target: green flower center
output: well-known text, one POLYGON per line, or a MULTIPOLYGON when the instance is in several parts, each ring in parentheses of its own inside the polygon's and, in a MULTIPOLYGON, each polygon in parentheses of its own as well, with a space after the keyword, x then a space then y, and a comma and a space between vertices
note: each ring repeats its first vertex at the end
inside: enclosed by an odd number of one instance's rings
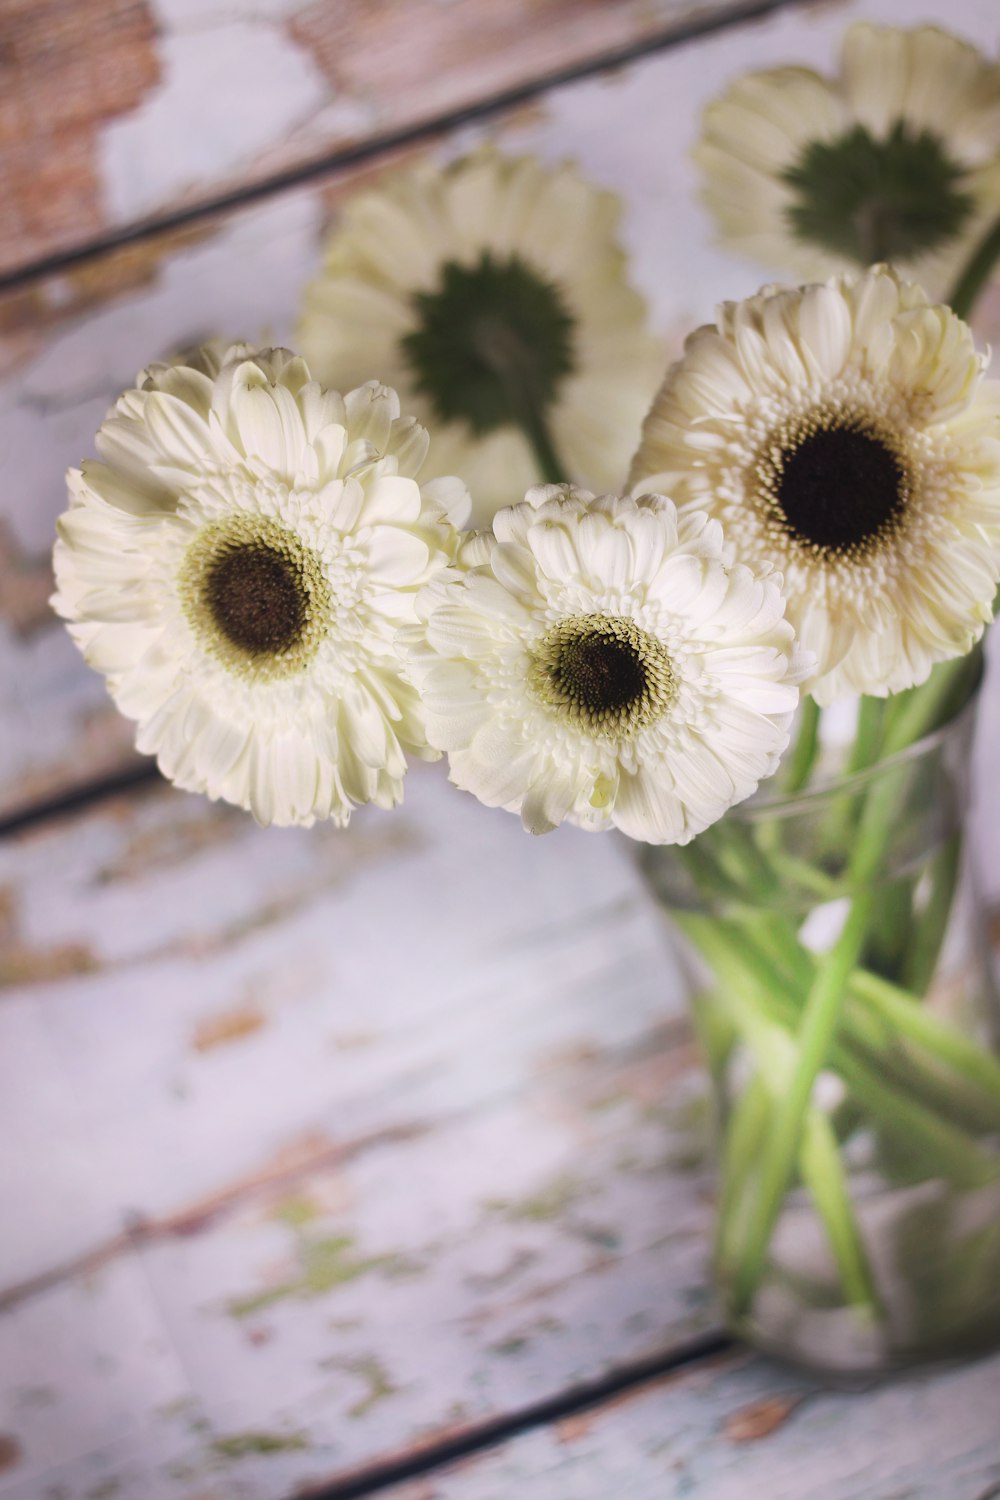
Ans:
POLYGON ((438 420, 464 423, 479 437, 506 426, 531 423, 533 410, 546 410, 555 400, 563 380, 574 371, 573 320, 556 285, 543 278, 517 255, 498 260, 487 251, 472 265, 445 262, 437 289, 413 296, 418 326, 401 341, 417 389, 430 400, 438 420))
POLYGON ((774 523, 799 544, 819 554, 862 557, 900 529, 912 491, 911 469, 895 436, 866 414, 817 411, 773 434, 757 465, 761 501, 774 523))
POLYGON ((248 513, 237 513, 222 522, 203 527, 188 548, 178 578, 179 595, 188 620, 202 645, 229 669, 252 680, 280 680, 302 671, 315 655, 330 623, 330 590, 321 561, 295 533, 266 518, 248 513))
POLYGON ((561 620, 532 650, 528 681, 537 697, 591 735, 620 741, 659 719, 676 696, 675 677, 668 654, 660 642, 629 619, 595 613, 561 620))
POLYGON ((899 120, 884 139, 876 139, 860 124, 835 141, 811 141, 796 164, 784 173, 784 180, 797 192, 797 200, 786 209, 789 224, 796 237, 865 265, 880 261, 904 260, 938 249, 959 234, 974 206, 973 196, 963 190, 964 172, 948 153, 941 139, 930 131, 915 131, 899 120))

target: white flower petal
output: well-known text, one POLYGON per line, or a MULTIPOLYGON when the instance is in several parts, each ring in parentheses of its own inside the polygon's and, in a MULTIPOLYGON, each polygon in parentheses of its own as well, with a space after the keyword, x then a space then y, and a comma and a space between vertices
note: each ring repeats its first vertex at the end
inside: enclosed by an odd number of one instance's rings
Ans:
MULTIPOLYGON (((983 630, 1000 575, 1000 447, 997 442, 997 395, 982 379, 983 363, 966 324, 886 267, 876 267, 859 276, 839 276, 820 286, 771 289, 720 310, 719 328, 688 341, 684 358, 671 368, 651 410, 629 480, 634 494, 668 480, 685 516, 706 511, 724 528, 738 558, 776 568, 789 622, 815 664, 805 684, 822 704, 848 694, 894 692, 925 679, 934 662, 965 653, 983 630), (699 410, 697 400, 720 367, 719 340, 741 359, 749 383, 746 396, 722 381, 699 410), (705 424, 713 425, 718 442, 705 445, 705 424)), ((754 582, 730 563, 726 588, 706 562, 702 581, 693 558, 670 557, 650 584, 665 608, 679 607, 705 623, 706 638, 739 646, 744 634, 764 634, 781 616, 774 583, 754 582)))
POLYGON ((355 804, 370 800, 391 808, 400 797, 406 749, 430 757, 422 709, 396 644, 401 631, 417 628, 417 592, 442 577, 461 543, 447 514, 460 507, 461 481, 441 479, 428 499, 414 480, 394 472, 399 462, 418 464, 424 445, 421 427, 400 415, 396 393, 374 384, 343 397, 319 388, 301 359, 285 351, 239 348, 202 350, 184 364, 150 366, 139 389, 125 393, 97 438, 104 461, 69 474, 70 508, 61 519, 54 557, 57 591, 53 601, 90 663, 104 673, 119 709, 137 722, 137 743, 180 786, 247 807, 263 823, 308 825, 320 816, 346 823, 355 804))
POLYGON ((799 665, 776 583, 743 566, 730 569, 723 529, 700 513, 679 521, 673 503, 661 496, 636 500, 569 493, 561 487, 500 513, 490 564, 465 570, 447 589, 427 592, 426 640, 410 654, 411 671, 427 705, 429 737, 449 755, 452 780, 487 804, 519 812, 526 828, 539 834, 566 821, 590 830, 616 826, 633 837, 658 842, 685 841, 754 789, 760 778, 772 771, 787 740, 799 691, 791 676, 799 665))

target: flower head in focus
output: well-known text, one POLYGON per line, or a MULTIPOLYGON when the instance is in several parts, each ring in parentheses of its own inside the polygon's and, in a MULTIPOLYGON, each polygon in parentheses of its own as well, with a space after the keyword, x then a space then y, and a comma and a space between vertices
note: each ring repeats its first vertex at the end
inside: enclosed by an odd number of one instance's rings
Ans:
POLYGON ((733 561, 718 524, 703 516, 678 517, 672 502, 655 494, 632 500, 552 486, 531 491, 525 502, 497 513, 494 539, 477 538, 464 577, 430 587, 421 606, 428 620, 412 666, 425 702, 429 740, 449 755, 452 780, 487 804, 519 812, 527 829, 540 834, 565 821, 591 830, 615 827, 647 843, 687 842, 772 772, 785 745, 798 696, 793 636, 777 582, 733 561))
POLYGON ((485 149, 444 169, 426 162, 349 201, 326 249, 324 266, 306 291, 298 342, 320 378, 344 387, 374 370, 400 392, 403 403, 434 431, 433 473, 459 473, 472 491, 480 525, 539 479, 538 437, 546 431, 570 477, 598 486, 620 486, 662 364, 659 346, 646 332, 642 299, 625 281, 625 259, 616 237, 620 206, 614 194, 593 188, 570 164, 551 169, 534 158, 505 158, 485 149))
POLYGON ((406 751, 427 752, 420 703, 396 652, 397 631, 415 618, 415 596, 455 550, 449 508, 460 523, 469 500, 456 480, 422 488, 414 481, 429 442, 422 426, 401 414, 396 393, 372 381, 342 397, 319 387, 302 359, 286 350, 209 346, 182 362, 150 366, 118 401, 96 437, 101 459, 69 473, 70 507, 61 519, 54 556, 57 590, 52 602, 91 665, 104 674, 119 709, 138 724, 137 743, 177 785, 251 809, 261 823, 306 824, 327 816, 342 824, 359 802, 390 806, 400 799, 406 751))
POLYGON ((1000 65, 987 61, 973 46, 930 25, 907 31, 859 21, 845 33, 839 77, 831 80, 797 66, 744 75, 707 108, 695 156, 703 174, 705 199, 729 245, 763 263, 806 280, 887 260, 921 283, 934 295, 945 295, 971 250, 1000 212, 1000 65))
POLYGON ((946 307, 930 305, 923 291, 882 266, 799 289, 769 288, 739 304, 723 304, 716 323, 692 334, 652 406, 630 477, 633 489, 668 488, 683 512, 707 511, 719 520, 740 556, 769 560, 783 575, 789 618, 817 665, 807 687, 821 704, 852 693, 885 695, 924 681, 935 662, 966 654, 991 620, 1000 542, 1000 384, 981 380, 984 366, 968 327, 946 307))

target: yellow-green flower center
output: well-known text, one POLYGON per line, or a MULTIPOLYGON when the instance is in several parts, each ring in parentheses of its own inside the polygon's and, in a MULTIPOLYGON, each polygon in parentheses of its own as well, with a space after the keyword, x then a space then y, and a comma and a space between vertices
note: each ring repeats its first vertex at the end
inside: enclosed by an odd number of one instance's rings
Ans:
POLYGON ((202 528, 187 549, 178 578, 179 595, 189 622, 203 647, 231 671, 254 680, 277 680, 300 673, 313 658, 330 625, 330 590, 321 560, 295 533, 269 519, 248 513, 238 513, 202 528))
POLYGON ((498 259, 486 251, 470 266, 448 261, 442 266, 439 284, 433 291, 417 293, 413 300, 417 326, 401 342, 417 387, 430 401, 439 420, 463 423, 478 437, 508 425, 525 425, 533 408, 544 412, 555 400, 563 381, 574 370, 573 321, 558 287, 516 255, 498 259))
POLYGON ((786 211, 789 227, 798 239, 815 244, 865 266, 875 262, 903 260, 936 250, 960 233, 975 203, 964 187, 965 175, 937 135, 898 120, 884 137, 874 137, 860 124, 836 139, 811 141, 793 166, 783 176, 796 195, 786 211))
POLYGON ((621 740, 654 723, 662 716, 676 695, 676 679, 669 656, 661 642, 627 618, 595 613, 561 620, 532 648, 528 682, 538 699, 586 732, 597 737, 621 740))
POLYGON ((771 434, 757 460, 758 500, 772 524, 800 545, 818 554, 858 557, 870 554, 879 544, 900 530, 912 492, 912 476, 902 442, 892 430, 869 414, 821 408, 788 422, 771 434))

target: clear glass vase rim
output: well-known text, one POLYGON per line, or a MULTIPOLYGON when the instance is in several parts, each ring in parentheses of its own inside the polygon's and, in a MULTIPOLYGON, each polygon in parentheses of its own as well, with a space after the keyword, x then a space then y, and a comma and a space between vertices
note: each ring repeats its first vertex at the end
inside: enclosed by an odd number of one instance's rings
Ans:
POLYGON ((806 791, 796 792, 790 795, 761 796, 757 793, 731 809, 727 816, 740 818, 746 821, 795 815, 814 807, 832 796, 842 797, 862 790, 891 770, 917 760, 939 748, 941 744, 964 733, 977 709, 982 683, 982 674, 966 701, 948 721, 910 745, 849 776, 829 777, 806 791))

